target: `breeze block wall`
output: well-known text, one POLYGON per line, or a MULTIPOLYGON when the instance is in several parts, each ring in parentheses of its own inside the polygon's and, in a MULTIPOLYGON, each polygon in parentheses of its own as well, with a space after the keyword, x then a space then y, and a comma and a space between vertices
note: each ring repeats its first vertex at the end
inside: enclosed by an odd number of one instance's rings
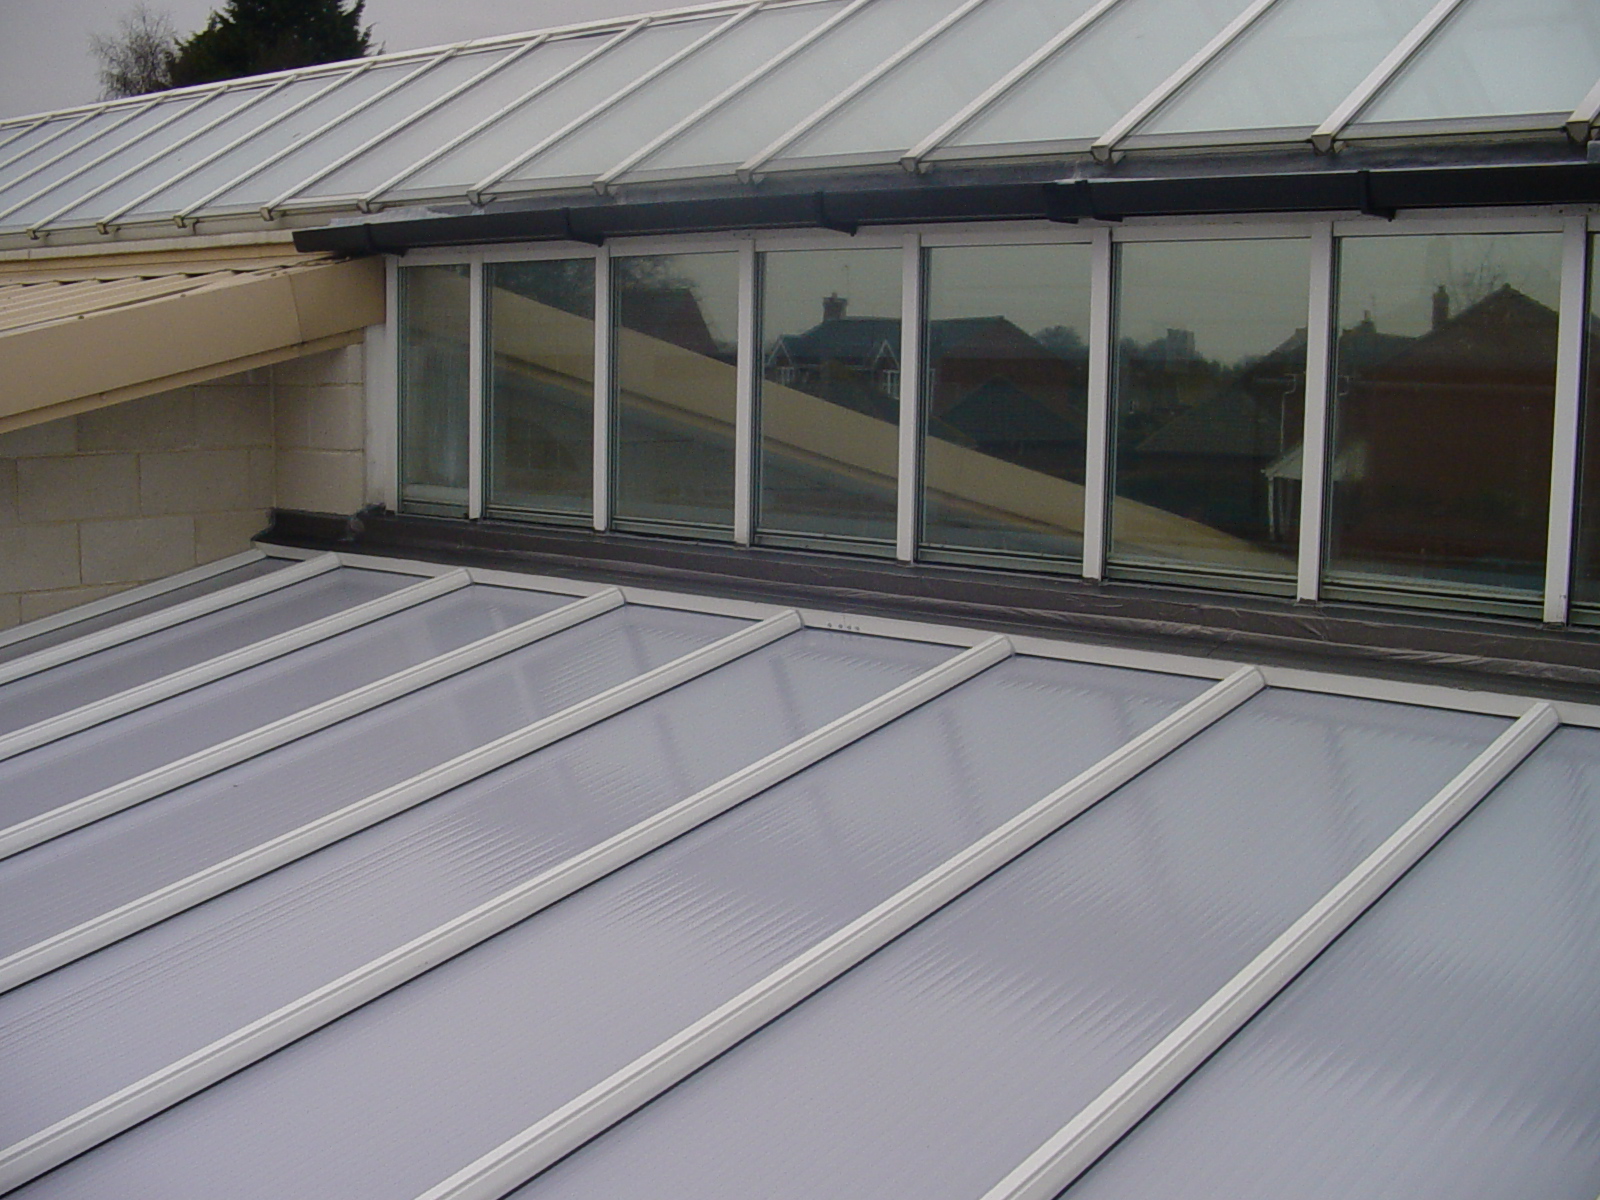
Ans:
POLYGON ((351 513, 363 504, 364 430, 361 346, 352 346, 163 393, 0 435, 0 630, 239 552, 268 525, 273 505, 333 513, 351 513))

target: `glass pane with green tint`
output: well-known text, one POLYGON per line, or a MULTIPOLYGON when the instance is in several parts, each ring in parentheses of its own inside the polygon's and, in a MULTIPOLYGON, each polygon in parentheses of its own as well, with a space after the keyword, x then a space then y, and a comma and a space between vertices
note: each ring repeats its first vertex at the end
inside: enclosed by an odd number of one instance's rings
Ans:
POLYGON ((469 279, 466 264, 400 268, 400 345, 399 394, 401 449, 400 499, 404 507, 431 512, 466 515, 468 470, 469 279))

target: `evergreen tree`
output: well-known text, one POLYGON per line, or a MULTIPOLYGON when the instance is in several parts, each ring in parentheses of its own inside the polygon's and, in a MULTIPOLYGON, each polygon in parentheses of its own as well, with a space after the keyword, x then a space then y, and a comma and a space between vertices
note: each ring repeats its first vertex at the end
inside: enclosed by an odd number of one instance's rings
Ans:
POLYGON ((365 0, 346 8, 343 0, 228 0, 222 9, 213 12, 204 28, 179 44, 171 65, 172 86, 186 86, 361 57, 373 52, 370 27, 360 25, 365 0))

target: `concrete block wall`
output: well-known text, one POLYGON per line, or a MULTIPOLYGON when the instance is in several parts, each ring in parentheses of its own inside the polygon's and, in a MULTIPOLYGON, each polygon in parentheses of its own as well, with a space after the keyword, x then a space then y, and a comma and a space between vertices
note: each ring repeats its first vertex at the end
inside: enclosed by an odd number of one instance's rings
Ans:
POLYGON ((242 551, 268 523, 272 506, 349 513, 363 504, 364 420, 360 346, 319 354, 0 435, 0 630, 242 551))

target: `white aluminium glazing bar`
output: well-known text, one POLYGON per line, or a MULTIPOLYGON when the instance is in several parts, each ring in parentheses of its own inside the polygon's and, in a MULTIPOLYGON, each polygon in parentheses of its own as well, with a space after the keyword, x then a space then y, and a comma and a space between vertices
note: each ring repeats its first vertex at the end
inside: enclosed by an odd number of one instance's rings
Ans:
POLYGON ((477 73, 453 87, 415 111, 407 114, 364 142, 320 167, 315 172, 267 203, 261 211, 268 218, 319 181, 410 127, 417 121, 453 101, 461 95, 524 58, 548 40, 548 34, 540 34, 477 73))
POLYGON ((170 1107, 462 953, 754 797, 1011 656, 1008 640, 994 636, 670 807, 557 864, 430 931, 67 1118, 0 1153, 0 1189, 19 1184, 170 1107))
POLYGON ((338 568, 340 564, 337 556, 331 553, 317 556, 294 565, 116 626, 111 627, 0 665, 0 684, 7 683, 86 656, 305 580, 338 568))
MULTIPOLYGON (((138 686, 0 736, 0 761, 228 676, 470 585, 470 575, 464 568, 425 580, 138 686)), ((0 857, 4 857, 4 831, 0 829, 0 857)))
POLYGON ((1068 45, 1079 38, 1124 0, 1099 0, 1093 6, 926 137, 902 156, 901 163, 908 171, 920 171, 923 160, 1068 45))
POLYGON ((1600 80, 1595 85, 1575 109, 1566 122, 1566 128, 1568 135, 1572 140, 1581 144, 1592 140, 1596 124, 1600 122, 1600 80))
POLYGON ((38 142, 23 148, 4 159, 0 159, 0 171, 32 153, 48 146, 79 127, 104 110, 104 106, 84 113, 75 120, 63 121, 62 127, 47 135, 38 142))
POLYGON ((415 691, 475 667, 622 606, 625 600, 617 588, 606 589, 268 724, 63 805, 0 831, 0 860, 68 832, 141 803, 415 691))
POLYGON ((902 249, 902 299, 900 348, 896 542, 896 558, 903 562, 915 561, 920 519, 923 438, 923 373, 920 367, 923 356, 925 303, 922 247, 919 234, 906 234, 902 249))
POLYGON ((988 1192, 982 1200, 1053 1200, 1260 1010, 1438 842, 1560 724, 1553 706, 1539 701, 1419 811, 1239 973, 1006 1178, 988 1192))
POLYGON ((1109 227, 1093 230, 1090 318, 1090 339, 1087 392, 1085 484, 1082 503, 1083 577, 1096 581, 1104 577, 1108 512, 1107 508, 1110 467, 1111 392, 1113 368, 1113 308, 1115 293, 1115 248, 1109 227))
POLYGON ((1096 159, 1109 161, 1117 145, 1131 132, 1240 37, 1280 0, 1254 0, 1245 9, 1169 77, 1158 85, 1091 144, 1091 152, 1096 159))
POLYGON ((1550 490, 1543 617, 1546 624, 1566 624, 1570 606, 1578 487, 1585 344, 1589 320, 1588 286, 1590 243, 1586 216, 1567 217, 1563 231, 1550 490))
POLYGON ((736 173, 742 180, 750 180, 767 163, 781 154, 784 150, 851 100, 912 57, 989 0, 966 0, 955 9, 823 105, 805 117, 740 166, 736 173))
POLYGON ((526 106, 538 97, 586 67, 600 57, 649 27, 653 18, 647 17, 636 21, 562 69, 531 87, 518 98, 497 111, 493 112, 370 190, 357 200, 357 208, 368 213, 389 192, 431 164, 501 120, 526 106))
POLYGON ((763 8, 766 0, 756 0, 710 30, 586 111, 552 132, 485 177, 467 191, 467 197, 473 204, 482 205, 490 197, 491 189, 522 166, 556 144, 562 141, 625 99, 651 83, 752 17, 763 8))
POLYGON ((229 571, 261 561, 267 557, 261 550, 252 549, 166 578, 0 632, 0 647, 13 644, 159 596, 229 571))
POLYGON ((1055 791, 690 1026, 419 1197, 423 1200, 497 1200, 774 1020, 1114 792, 1118 787, 1238 707, 1265 685, 1258 670, 1246 666, 1055 791))
POLYGON ((394 785, 10 955, 0 961, 0 993, 9 990, 350 835, 415 806, 766 645, 803 627, 802 619, 792 610, 785 610, 668 663, 394 785))
POLYGON ((469 263, 468 368, 468 387, 467 396, 468 420, 467 517, 472 520, 481 519, 484 509, 487 368, 489 349, 487 344, 485 274, 482 256, 474 256, 469 263))
MULTIPOLYGON (((327 125, 320 125, 302 134, 276 152, 264 158, 253 161, 241 172, 233 176, 174 214, 173 219, 180 227, 186 226, 192 216, 221 195, 322 135, 327 125)), ((368 60, 360 66, 335 77, 325 85, 291 106, 276 117, 277 121, 287 120, 328 95, 347 86, 373 69, 375 60, 368 60)), ((336 124, 348 114, 344 114, 328 124, 336 124)))
POLYGON ((1329 153, 1340 134, 1359 113, 1412 58, 1438 29, 1462 4, 1464 0, 1440 0, 1346 97, 1311 135, 1311 144, 1318 153, 1329 153))
POLYGON ((613 272, 609 247, 602 245, 595 255, 595 288, 592 462, 592 524, 595 531, 604 532, 610 528, 612 512, 612 446, 615 412, 615 386, 613 272))
POLYGON ((7 135, 0 138, 0 150, 22 138, 31 132, 42 127, 50 119, 47 115, 17 122, 7 135))
MULTIPOLYGON (((188 166, 165 178, 96 221, 96 229, 104 235, 115 230, 120 219, 166 189, 203 169, 215 161, 247 142, 259 132, 258 128, 252 128, 202 157, 188 166)), ((285 76, 247 100, 237 109, 219 119, 217 123, 246 113, 276 95, 298 79, 299 75, 291 74, 285 76)), ((213 126, 209 125, 196 132, 195 138, 209 131, 213 126)), ((185 143, 181 141, 169 150, 185 143)))
POLYGON ((132 108, 113 121, 105 128, 94 131, 82 141, 71 145, 5 181, 7 188, 22 183, 69 157, 78 153, 127 124, 131 121, 156 107, 158 103, 132 108))
POLYGON ((844 8, 699 107, 662 133, 634 151, 614 166, 596 177, 593 186, 602 193, 640 163, 727 104, 858 12, 874 0, 852 0, 844 8))
POLYGON ((761 361, 757 316, 759 260, 753 239, 745 238, 739 244, 738 318, 736 360, 733 539, 736 544, 747 546, 753 541, 756 505, 756 390, 761 361))
POLYGON ((1311 231, 1310 270, 1306 358, 1306 386, 1304 402, 1296 596, 1299 601, 1312 602, 1320 598, 1324 530, 1329 482, 1327 451, 1331 417, 1330 388, 1332 373, 1336 246, 1331 223, 1322 223, 1311 231))

